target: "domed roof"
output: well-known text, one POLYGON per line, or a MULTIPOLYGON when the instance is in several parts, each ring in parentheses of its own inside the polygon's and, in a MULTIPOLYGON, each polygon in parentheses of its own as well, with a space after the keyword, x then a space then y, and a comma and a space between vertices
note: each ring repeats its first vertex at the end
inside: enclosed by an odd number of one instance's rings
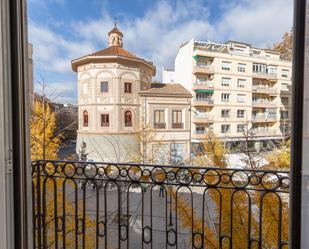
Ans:
POLYGON ((98 51, 91 54, 89 55, 92 56, 121 56, 134 59, 142 59, 138 57, 126 50, 121 47, 117 46, 111 46, 104 49, 98 51))
POLYGON ((77 71, 77 67, 85 63, 89 63, 91 61, 101 62, 113 60, 117 59, 124 60, 129 60, 146 65, 148 68, 149 66, 155 75, 155 67, 152 62, 147 61, 122 48, 123 45, 122 42, 123 33, 118 29, 116 25, 115 25, 113 29, 108 33, 109 39, 108 41, 109 45, 107 48, 98 51, 79 58, 72 61, 72 67, 73 71, 77 71))
POLYGON ((109 36, 114 33, 121 35, 123 38, 123 33, 115 26, 108 34, 109 36))

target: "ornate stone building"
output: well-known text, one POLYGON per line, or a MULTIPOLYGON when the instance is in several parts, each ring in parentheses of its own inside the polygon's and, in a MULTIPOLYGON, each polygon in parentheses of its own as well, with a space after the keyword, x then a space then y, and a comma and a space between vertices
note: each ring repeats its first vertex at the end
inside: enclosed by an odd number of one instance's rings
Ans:
POLYGON ((153 162, 154 149, 159 150, 170 157, 165 158, 164 162, 169 163, 173 162, 173 155, 181 156, 182 161, 188 159, 190 155, 190 129, 189 110, 191 93, 179 84, 152 84, 152 78, 155 74, 156 68, 152 63, 136 56, 123 48, 123 35, 116 26, 108 34, 108 47, 104 49, 72 61, 72 70, 77 72, 78 88, 78 117, 79 123, 77 143, 77 154, 82 150, 83 154, 87 154, 87 158, 96 161, 126 162, 138 159, 149 162, 153 162), (152 133, 147 140, 141 138, 141 134, 152 133))

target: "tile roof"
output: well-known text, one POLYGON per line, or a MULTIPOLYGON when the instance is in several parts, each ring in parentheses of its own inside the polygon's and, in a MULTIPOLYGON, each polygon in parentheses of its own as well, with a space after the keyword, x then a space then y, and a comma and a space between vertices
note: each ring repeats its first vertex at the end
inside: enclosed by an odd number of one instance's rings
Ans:
POLYGON ((121 47, 117 46, 111 46, 104 49, 88 55, 89 56, 119 56, 128 58, 138 60, 144 61, 146 63, 152 66, 153 66, 153 63, 145 60, 133 54, 126 50, 121 47))
POLYGON ((101 50, 100 50, 94 53, 90 54, 90 56, 122 56, 135 59, 142 59, 140 58, 139 58, 133 54, 126 50, 121 47, 117 46, 111 46, 101 50))
POLYGON ((177 96, 192 97, 191 93, 184 87, 180 84, 176 83, 170 83, 166 84, 162 83, 152 83, 150 88, 147 89, 143 91, 140 91, 140 94, 145 95, 145 94, 156 95, 170 95, 177 96))

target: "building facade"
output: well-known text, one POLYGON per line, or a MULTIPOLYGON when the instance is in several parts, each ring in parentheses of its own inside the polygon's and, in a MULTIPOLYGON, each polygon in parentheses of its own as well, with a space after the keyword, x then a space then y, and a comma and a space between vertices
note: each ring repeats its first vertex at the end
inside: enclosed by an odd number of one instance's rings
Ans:
POLYGON ((290 116, 291 98, 290 94, 291 80, 291 61, 281 60, 279 53, 270 50, 254 48, 249 44, 233 41, 229 41, 223 44, 191 40, 179 48, 175 61, 175 81, 180 82, 193 94, 192 103, 192 143, 199 143, 211 131, 232 146, 244 140, 246 136, 244 130, 250 130, 255 135, 251 138, 257 141, 256 146, 264 146, 288 135, 290 131, 290 116))
MULTIPOLYGON (((87 55, 72 61, 72 70, 77 72, 78 90, 78 114, 77 153, 87 154, 87 158, 95 161, 124 162, 133 161, 142 154, 141 160, 149 162, 152 152, 146 151, 156 143, 162 143, 170 149, 173 143, 189 143, 190 131, 186 130, 189 124, 184 125, 181 129, 168 127, 156 127, 152 116, 157 112, 156 108, 163 110, 166 118, 172 113, 173 105, 179 110, 179 105, 183 104, 183 99, 187 100, 190 93, 178 84, 169 85, 168 88, 182 88, 185 94, 176 96, 180 103, 172 99, 172 106, 169 105, 169 97, 164 93, 147 97, 152 88, 152 78, 155 74, 156 68, 152 63, 136 56, 123 48, 123 35, 116 26, 108 35, 108 47, 92 54, 87 55), (139 134, 147 132, 155 134, 169 133, 170 129, 175 130, 169 137, 161 136, 159 140, 156 135, 152 140, 142 141, 139 134), (186 138, 183 137, 183 132, 187 133, 186 138)), ((190 101, 181 109, 184 118, 187 114, 190 101)), ((186 145, 184 155, 190 154, 186 145)), ((161 89, 166 88, 165 84, 161 84, 161 89)), ((171 161, 170 157, 167 162, 171 161)))
POLYGON ((162 82, 165 83, 172 83, 176 82, 175 79, 175 71, 172 69, 167 69, 163 67, 162 68, 162 72, 161 70, 162 76, 162 82))

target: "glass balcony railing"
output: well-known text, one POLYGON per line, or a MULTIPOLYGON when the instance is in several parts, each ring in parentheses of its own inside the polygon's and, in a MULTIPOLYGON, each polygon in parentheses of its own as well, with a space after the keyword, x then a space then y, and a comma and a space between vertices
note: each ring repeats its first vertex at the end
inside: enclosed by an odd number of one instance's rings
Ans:
POLYGON ((214 87, 214 82, 208 81, 204 82, 197 82, 193 84, 192 89, 194 90, 203 89, 201 90, 213 89, 214 87))
POLYGON ((252 91, 256 93, 262 93, 266 94, 277 95, 278 93, 278 89, 275 87, 268 87, 260 85, 253 85, 252 87, 252 91))
POLYGON ((255 107, 276 107, 277 105, 277 103, 272 101, 261 99, 257 99, 259 100, 254 100, 252 101, 252 105, 255 107))
POLYGON ((33 242, 35 248, 150 248, 158 249, 165 248, 207 248, 210 242, 212 246, 208 248, 221 248, 223 241, 227 241, 227 248, 251 248, 251 244, 264 245, 271 249, 287 245, 287 232, 288 216, 284 212, 288 212, 289 182, 289 172, 285 171, 240 169, 205 167, 172 166, 111 163, 50 161, 35 161, 32 165, 33 220, 34 234, 33 242))
POLYGON ((196 74, 214 74, 214 67, 212 66, 206 65, 208 66, 204 65, 197 65, 193 67, 193 73, 196 74))
POLYGON ((207 98, 197 98, 193 100, 193 105, 200 106, 213 106, 214 104, 214 103, 213 99, 207 98))
POLYGON ((277 73, 272 73, 260 72, 252 71, 254 72, 252 74, 254 78, 264 79, 269 80, 277 80, 278 78, 278 77, 277 73))
POLYGON ((193 122, 197 123, 212 122, 214 121, 214 116, 207 113, 197 113, 193 118, 193 122))
POLYGON ((278 136, 282 135, 280 131, 272 129, 268 129, 262 128, 260 129, 252 129, 253 133, 257 136, 278 136))
POLYGON ((277 115, 261 114, 255 114, 257 115, 252 115, 252 121, 255 122, 276 122, 277 120, 277 115))

